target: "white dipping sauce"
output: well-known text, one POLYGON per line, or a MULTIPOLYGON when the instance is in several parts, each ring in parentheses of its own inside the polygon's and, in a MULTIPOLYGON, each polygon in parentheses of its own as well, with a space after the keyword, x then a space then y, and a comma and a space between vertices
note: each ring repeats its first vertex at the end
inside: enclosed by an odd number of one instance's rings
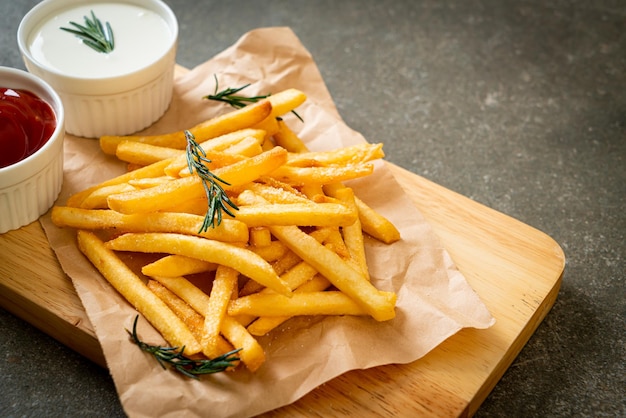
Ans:
POLYGON ((112 77, 130 73, 140 69, 159 59, 171 46, 173 34, 166 21, 155 12, 134 5, 117 3, 92 3, 62 11, 43 22, 31 33, 28 43, 33 58, 45 66, 67 75, 84 78, 112 77), (80 39, 73 34, 60 29, 62 27, 71 28, 70 21, 85 26, 84 15, 91 19, 91 10, 103 24, 110 23, 114 37, 114 50, 109 53, 101 53, 84 44, 80 39))

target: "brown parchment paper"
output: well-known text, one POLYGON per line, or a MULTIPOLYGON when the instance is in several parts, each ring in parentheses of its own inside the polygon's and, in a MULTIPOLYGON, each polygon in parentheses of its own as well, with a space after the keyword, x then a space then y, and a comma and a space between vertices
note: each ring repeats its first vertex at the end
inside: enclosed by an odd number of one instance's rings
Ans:
MULTIPOLYGON (((372 176, 350 183, 358 196, 390 219, 401 230, 402 240, 389 246, 368 238, 366 250, 373 283, 380 289, 398 292, 397 318, 380 323, 368 318, 356 317, 294 318, 259 341, 266 350, 267 361, 254 375, 241 367, 235 372, 206 376, 196 381, 160 367, 155 360, 130 343, 125 329, 131 329, 136 312, 100 275, 76 248, 75 231, 56 228, 46 215, 41 222, 65 272, 70 276, 94 327, 125 411, 130 417, 161 417, 178 416, 184 411, 186 417, 237 417, 252 416, 293 402, 323 383, 347 371, 392 363, 412 363, 463 327, 487 328, 494 323, 494 319, 458 270, 426 221, 414 207, 384 163, 379 162, 372 176)), ((231 109, 222 104, 201 99, 215 90, 214 74, 223 88, 252 83, 244 92, 248 95, 275 92, 294 86, 308 94, 308 100, 298 111, 305 123, 288 114, 284 119, 313 150, 332 149, 366 141, 361 135, 347 127, 340 117, 311 56, 289 28, 266 28, 248 32, 235 45, 176 79, 173 102, 164 117, 144 132, 163 133, 190 127, 201 121, 231 109)), ((65 181, 58 204, 63 204, 69 195, 125 171, 125 166, 100 152, 97 141, 68 136, 65 145, 65 181)), ((163 338, 142 318, 137 329, 142 340, 155 344, 164 344, 163 338)))

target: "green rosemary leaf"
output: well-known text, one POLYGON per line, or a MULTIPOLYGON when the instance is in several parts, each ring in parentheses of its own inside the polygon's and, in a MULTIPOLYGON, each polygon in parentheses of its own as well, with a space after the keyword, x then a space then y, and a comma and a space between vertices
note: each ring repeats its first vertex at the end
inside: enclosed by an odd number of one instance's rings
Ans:
POLYGON ((227 195, 221 184, 230 185, 227 182, 211 173, 206 164, 212 162, 206 156, 205 152, 195 140, 194 136, 189 131, 185 131, 185 136, 187 141, 186 152, 187 162, 190 173, 196 173, 202 181, 203 186, 208 202, 208 208, 199 232, 203 232, 207 231, 209 227, 214 227, 220 224, 223 216, 222 211, 233 217, 236 216, 232 210, 238 210, 237 206, 227 195))
POLYGON ((213 359, 194 359, 184 356, 184 346, 179 351, 178 347, 166 347, 148 344, 140 340, 137 334, 137 330, 138 314, 134 320, 132 332, 127 330, 132 342, 136 344, 141 350, 152 355, 165 370, 168 364, 177 371, 186 376, 195 379, 200 375, 218 373, 226 370, 230 367, 233 367, 235 362, 241 359, 236 355, 242 349, 236 349, 222 355, 213 359))
POLYGON ((85 25, 81 25, 75 22, 68 22, 74 29, 65 27, 61 27, 60 29, 73 34, 83 41, 85 45, 90 47, 98 52, 105 53, 109 53, 113 51, 114 47, 114 38, 112 29, 110 24, 107 21, 104 26, 101 21, 97 18, 92 9, 91 14, 91 20, 86 16, 84 16, 85 25))

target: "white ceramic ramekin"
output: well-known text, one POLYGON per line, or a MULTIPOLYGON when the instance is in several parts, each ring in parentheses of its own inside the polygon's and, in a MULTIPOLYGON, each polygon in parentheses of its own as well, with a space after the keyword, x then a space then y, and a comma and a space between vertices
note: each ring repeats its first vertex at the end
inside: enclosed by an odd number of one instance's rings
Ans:
POLYGON ((28 157, 16 163, 6 167, 0 168, 0 233, 19 228, 36 220, 50 208, 60 193, 63 180, 63 144, 65 132, 64 125, 65 118, 63 105, 60 98, 50 85, 33 75, 21 70, 5 67, 0 67, 0 86, 10 88, 28 90, 51 105, 56 117, 57 125, 52 135, 45 145, 28 157))
POLYGON ((26 14, 19 25, 17 37, 19 47, 27 69, 32 73, 47 81, 58 93, 64 104, 66 115, 66 131, 73 135, 90 138, 94 138, 106 135, 128 135, 148 127, 162 116, 169 106, 172 96, 176 50, 178 37, 178 25, 176 17, 170 8, 160 0, 45 0, 37 5, 26 14), (72 7, 88 5, 91 3, 122 3, 141 7, 153 11, 163 18, 171 31, 171 42, 166 46, 165 51, 157 60, 147 63, 144 67, 132 72, 109 77, 78 77, 65 74, 35 59, 29 48, 29 38, 33 30, 44 21, 64 10, 72 7))

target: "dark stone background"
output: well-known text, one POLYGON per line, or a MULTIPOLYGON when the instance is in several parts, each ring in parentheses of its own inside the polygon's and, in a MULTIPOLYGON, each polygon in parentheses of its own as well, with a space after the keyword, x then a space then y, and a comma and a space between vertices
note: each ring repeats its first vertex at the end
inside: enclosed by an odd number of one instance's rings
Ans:
MULTIPOLYGON (((477 413, 481 417, 626 416, 625 299, 626 95, 626 5, 625 1, 478 1, 216 1, 166 0, 180 19, 179 64, 192 68, 235 42, 245 31, 265 26, 290 26, 313 55, 345 121, 372 142, 384 141, 387 160, 546 232, 560 244, 568 257, 562 287, 553 309, 477 413)), ((120 416, 124 415, 109 374, 6 311, 0 309, 0 415, 13 417, 58 416, 120 416)), ((15 37, 20 18, 35 4, 36 0, 0 0, 0 65, 23 68, 15 37)))

